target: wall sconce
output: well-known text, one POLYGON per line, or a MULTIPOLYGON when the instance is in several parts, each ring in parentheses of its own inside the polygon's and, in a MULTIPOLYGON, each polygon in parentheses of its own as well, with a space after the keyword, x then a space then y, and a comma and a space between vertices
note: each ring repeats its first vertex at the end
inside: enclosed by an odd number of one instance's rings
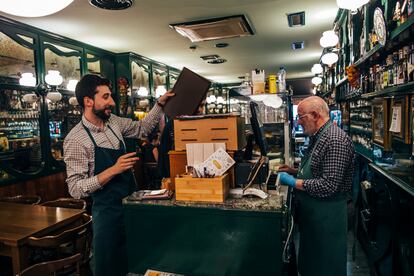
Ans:
POLYGON ((38 96, 36 94, 32 93, 28 94, 23 95, 22 100, 24 102, 31 104, 37 101, 38 100, 38 96))
POLYGON ((322 68, 321 64, 317 63, 316 65, 315 63, 311 69, 311 71, 314 75, 321 74, 323 71, 323 66, 322 68))
POLYGON ((320 45, 324 48, 333 47, 337 45, 339 41, 339 38, 337 34, 332 30, 327 31, 323 32, 323 35, 320 40, 320 45))
POLYGON ((53 86, 59 86, 61 83, 62 85, 63 80, 62 76, 61 76, 59 71, 55 70, 49 70, 47 75, 45 77, 45 81, 48 85, 53 86))
POLYGON ((138 96, 145 97, 149 95, 148 89, 145 87, 139 87, 138 91, 136 93, 138 96))
POLYGON ((206 100, 208 104, 215 103, 216 101, 216 96, 214 95, 210 95, 206 100))
POLYGON ((167 92, 165 87, 162 85, 158 85, 160 86, 157 86, 155 93, 155 97, 158 98, 165 94, 167 92))
POLYGON ((36 79, 33 75, 32 73, 22 73, 22 75, 20 79, 19 80, 19 84, 21 85, 28 86, 32 86, 32 87, 36 86, 36 79))
POLYGON ((320 85, 322 82, 322 78, 321 78, 317 76, 316 76, 314 77, 313 77, 311 81, 312 83, 312 84, 316 85, 320 85))
POLYGON ((74 92, 76 88, 76 86, 78 82, 78 80, 69 80, 69 81, 67 85, 67 90, 72 91, 74 92))
POLYGON ((321 59, 322 63, 326 64, 326 65, 330 66, 338 61, 338 54, 336 53, 331 52, 323 55, 321 59))
POLYGON ((70 100, 68 101, 70 105, 75 106, 79 105, 79 104, 76 97, 72 97, 68 99, 70 100))
POLYGON ((50 101, 54 103, 59 101, 63 98, 61 93, 57 91, 57 86, 58 86, 63 83, 63 79, 59 71, 55 70, 49 70, 47 75, 45 76, 45 80, 47 84, 51 86, 51 90, 47 93, 46 98, 50 100, 50 101))

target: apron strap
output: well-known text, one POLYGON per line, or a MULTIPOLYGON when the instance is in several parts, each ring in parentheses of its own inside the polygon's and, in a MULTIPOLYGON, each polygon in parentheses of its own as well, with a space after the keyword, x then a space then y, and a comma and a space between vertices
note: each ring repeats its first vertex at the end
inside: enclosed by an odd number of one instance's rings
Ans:
POLYGON ((83 121, 82 120, 82 124, 86 132, 90 138, 93 143, 96 148, 97 146, 97 145, 89 129, 84 125, 83 121))
POLYGON ((120 144, 120 148, 122 147, 124 152, 126 152, 126 146, 123 140, 118 137, 114 131, 110 126, 108 123, 108 127, 118 140, 119 140, 120 144))

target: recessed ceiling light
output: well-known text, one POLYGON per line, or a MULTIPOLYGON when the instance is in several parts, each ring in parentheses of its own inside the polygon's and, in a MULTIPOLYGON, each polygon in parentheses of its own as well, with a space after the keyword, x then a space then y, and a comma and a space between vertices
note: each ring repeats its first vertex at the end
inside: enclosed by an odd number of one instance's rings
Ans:
POLYGON ((226 59, 218 58, 219 59, 215 59, 207 61, 207 63, 212 64, 221 64, 227 62, 227 61, 226 59))
POLYGON ((292 45, 292 49, 295 50, 299 50, 304 49, 304 41, 300 41, 296 42, 293 42, 292 45))
POLYGON ((289 27, 295 27, 304 26, 305 24, 305 12, 299 12, 295 13, 287 14, 288 23, 289 27))
POLYGON ((215 47, 218 48, 224 48, 229 46, 229 44, 227 43, 219 43, 215 44, 215 47))

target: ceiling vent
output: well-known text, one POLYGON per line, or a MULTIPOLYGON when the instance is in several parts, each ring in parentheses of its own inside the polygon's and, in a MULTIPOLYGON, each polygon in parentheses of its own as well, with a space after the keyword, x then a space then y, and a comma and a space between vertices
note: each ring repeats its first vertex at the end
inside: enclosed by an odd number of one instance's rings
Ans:
POLYGON ((212 64, 221 64, 227 62, 227 61, 226 59, 218 58, 219 59, 208 60, 207 63, 212 64))
POLYGON ((201 56, 199 57, 205 61, 208 60, 216 59, 219 58, 219 55, 203 55, 205 56, 201 56))
POLYGON ((295 27, 304 26, 305 24, 305 12, 297 12, 299 13, 295 13, 287 14, 288 23, 289 27, 295 27))
POLYGON ((301 41, 297 42, 293 42, 292 45, 292 49, 295 50, 299 50, 304 49, 304 41, 301 41))
POLYGON ((113 10, 121 10, 126 9, 132 6, 134 2, 134 0, 89 0, 90 4, 94 6, 102 9, 113 10))
POLYGON ((238 15, 226 17, 218 18, 196 21, 173 24, 169 25, 180 34, 188 38, 193 42, 197 42, 204 41, 222 39, 227 38, 249 36, 254 34, 252 28, 249 24, 247 18, 243 15, 238 15))

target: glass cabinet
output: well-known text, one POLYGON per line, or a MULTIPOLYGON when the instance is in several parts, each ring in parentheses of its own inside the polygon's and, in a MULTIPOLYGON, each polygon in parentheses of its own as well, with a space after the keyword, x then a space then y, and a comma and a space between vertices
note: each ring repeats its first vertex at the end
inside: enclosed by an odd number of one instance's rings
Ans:
POLYGON ((144 118, 148 113, 151 107, 151 102, 152 98, 150 94, 150 64, 138 60, 134 60, 131 62, 132 82, 132 103, 134 115, 136 119, 140 120, 144 118))
POLYGON ((0 180, 7 180, 20 174, 33 174, 38 172, 43 168, 40 133, 41 133, 39 120, 41 107, 41 97, 39 97, 32 91, 26 91, 10 88, 10 89, 2 87, 0 91, 0 180))
POLYGON ((61 76, 62 76, 63 80, 61 85, 59 85, 59 88, 67 89, 68 84, 72 80, 80 80, 81 74, 81 49, 76 49, 76 47, 70 48, 67 46, 62 46, 54 43, 44 42, 43 46, 44 48, 44 61, 45 71, 47 75, 52 71, 58 71, 61 76))
POLYGON ((152 95, 156 97, 157 98, 162 95, 166 92, 167 78, 167 68, 164 66, 152 64, 152 75, 153 79, 152 88, 152 95))
MULTIPOLYGON (((35 53, 34 49, 36 46, 34 43, 34 38, 26 35, 20 34, 20 32, 2 31, 0 28, 0 83, 7 84, 19 84, 19 80, 24 73, 30 74, 32 78, 36 77, 35 53)), ((33 87, 36 83, 36 78, 33 85, 33 87)))

